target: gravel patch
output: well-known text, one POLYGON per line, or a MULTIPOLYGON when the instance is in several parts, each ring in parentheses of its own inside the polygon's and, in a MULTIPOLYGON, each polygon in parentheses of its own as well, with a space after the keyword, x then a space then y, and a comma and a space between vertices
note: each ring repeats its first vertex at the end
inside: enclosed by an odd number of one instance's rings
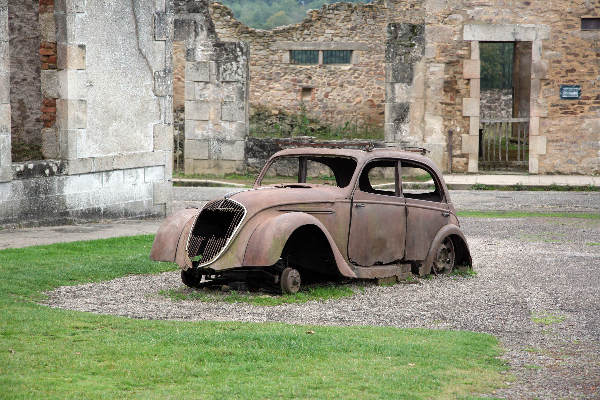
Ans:
POLYGON ((245 304, 207 303, 196 301, 173 301, 158 294, 161 290, 181 287, 179 272, 170 272, 157 275, 129 276, 106 282, 58 288, 50 293, 46 304, 67 309, 150 319, 280 322, 314 325, 378 325, 443 329, 459 329, 490 333, 498 337, 506 351, 503 357, 508 361, 516 380, 506 388, 496 392, 494 396, 512 399, 535 398, 553 399, 599 398, 600 387, 600 245, 600 223, 596 220, 538 218, 498 219, 462 218, 462 225, 472 251, 477 276, 467 278, 450 276, 419 280, 419 284, 399 285, 390 287, 368 286, 364 292, 344 299, 266 307, 245 304), (534 322, 531 317, 549 317, 555 320, 547 325, 534 322))

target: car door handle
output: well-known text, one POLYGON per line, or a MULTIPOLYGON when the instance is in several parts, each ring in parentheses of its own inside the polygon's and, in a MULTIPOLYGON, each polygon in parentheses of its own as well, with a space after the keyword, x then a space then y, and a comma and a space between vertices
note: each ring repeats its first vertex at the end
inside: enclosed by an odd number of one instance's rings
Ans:
POLYGON ((446 211, 442 212, 442 216, 447 217, 449 217, 450 213, 448 212, 444 212, 446 211))
POLYGON ((365 204, 363 203, 356 203, 355 206, 357 208, 361 208, 365 207, 365 204))

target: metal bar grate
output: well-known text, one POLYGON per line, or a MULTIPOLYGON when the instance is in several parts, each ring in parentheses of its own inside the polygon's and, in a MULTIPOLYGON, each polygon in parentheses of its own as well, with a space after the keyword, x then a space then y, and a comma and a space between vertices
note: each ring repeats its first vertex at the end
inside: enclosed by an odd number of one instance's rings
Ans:
POLYGON ((480 122, 480 154, 479 159, 481 168, 486 169, 527 170, 528 166, 528 144, 529 118, 507 118, 505 119, 482 119, 480 122))

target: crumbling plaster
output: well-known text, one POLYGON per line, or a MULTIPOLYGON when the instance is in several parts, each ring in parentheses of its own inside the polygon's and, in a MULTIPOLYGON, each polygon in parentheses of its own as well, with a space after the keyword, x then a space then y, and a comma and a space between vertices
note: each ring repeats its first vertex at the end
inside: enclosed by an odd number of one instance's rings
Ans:
MULTIPOLYGON (((57 1, 54 10, 54 23, 58 52, 58 71, 45 71, 41 90, 53 92, 57 98, 56 138, 60 160, 12 164, 10 157, 10 112, 9 99, 3 94, 8 57, 6 21, 6 0, 0 0, 0 95, 0 178, 0 224, 45 224, 92 219, 166 215, 170 206, 172 165, 172 103, 169 64, 171 49, 167 40, 157 40, 154 21, 157 14, 168 14, 170 5, 138 0, 130 0, 116 4, 87 0, 57 1)), ((54 25, 44 20, 44 32, 54 25)))

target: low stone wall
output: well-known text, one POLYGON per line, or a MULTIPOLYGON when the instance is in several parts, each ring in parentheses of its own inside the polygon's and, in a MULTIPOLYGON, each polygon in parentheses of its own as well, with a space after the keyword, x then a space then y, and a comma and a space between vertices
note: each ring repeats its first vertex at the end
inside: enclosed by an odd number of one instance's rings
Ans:
POLYGON ((154 205, 154 185, 163 181, 165 174, 165 166, 154 166, 75 175, 67 175, 68 165, 65 161, 46 160, 33 162, 17 163, 12 164, 14 180, 0 184, 0 217, 1 225, 16 226, 29 226, 68 223, 78 223, 92 220, 165 216, 164 204, 154 205))
POLYGON ((304 137, 280 138, 247 138, 245 148, 247 170, 250 173, 257 173, 271 156, 278 151, 289 148, 304 147, 333 147, 353 149, 363 149, 369 146, 380 147, 386 147, 384 142, 363 139, 345 140, 332 140, 328 141, 316 140, 312 137, 302 136, 304 137))

